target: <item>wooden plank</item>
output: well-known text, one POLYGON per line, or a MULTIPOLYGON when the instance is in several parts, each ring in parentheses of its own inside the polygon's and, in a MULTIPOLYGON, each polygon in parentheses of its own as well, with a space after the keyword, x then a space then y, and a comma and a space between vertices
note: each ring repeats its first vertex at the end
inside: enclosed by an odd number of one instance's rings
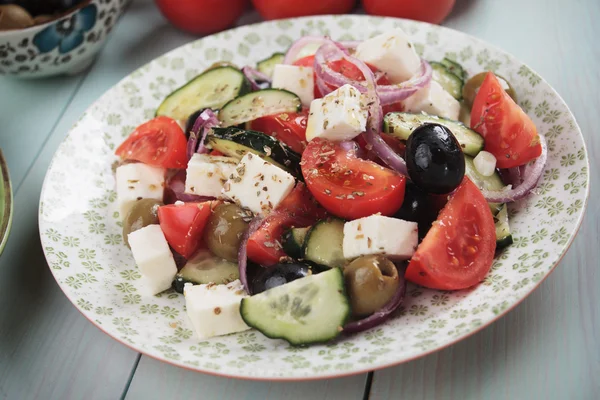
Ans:
POLYGON ((367 374, 345 378, 320 381, 291 383, 279 382, 267 382, 249 381, 224 378, 206 375, 171 366, 143 355, 127 393, 126 399, 192 398, 228 400, 258 400, 273 399, 284 400, 307 399, 316 400, 337 399, 354 400, 363 399, 364 390, 367 374))
MULTIPOLYGON (((598 268, 600 253, 598 245, 600 206, 596 200, 600 195, 600 179, 597 174, 592 174, 590 201, 582 228, 572 247, 555 272, 527 300, 501 320, 465 341, 440 352, 416 361, 375 373, 370 396, 371 400, 399 398, 440 399, 511 399, 524 398, 565 399, 569 398, 586 399, 598 398, 600 394, 600 295, 597 289, 600 285, 600 272, 598 268)), ((591 163, 591 171, 597 171, 600 166, 600 138, 597 134, 600 78, 597 67, 600 57, 596 43, 600 33, 597 22, 600 17, 600 3, 592 0, 564 3, 558 0, 501 1, 457 1, 457 8, 446 25, 469 33, 503 48, 529 64, 555 87, 572 109, 584 133, 591 163)))

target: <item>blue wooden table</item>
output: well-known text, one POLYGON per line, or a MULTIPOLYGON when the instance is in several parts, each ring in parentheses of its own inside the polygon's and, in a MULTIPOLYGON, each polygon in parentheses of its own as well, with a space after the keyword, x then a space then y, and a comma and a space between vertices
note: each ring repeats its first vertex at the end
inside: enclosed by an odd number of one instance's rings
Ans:
MULTIPOLYGON (((15 213, 11 236, 0 262, 0 399, 148 399, 183 398, 214 399, 366 399, 600 399, 600 201, 600 134, 600 45, 600 0, 458 0, 455 9, 444 25, 469 33, 507 50, 534 68, 553 85, 571 107, 585 135, 591 162, 591 199, 580 233, 559 267, 536 292, 504 318, 461 343, 424 358, 372 374, 333 380, 303 383, 265 383, 218 378, 178 369, 141 355, 110 339, 82 317, 64 296, 50 274, 40 246, 37 224, 37 210, 42 181, 53 153, 70 127, 92 102, 123 77, 162 53, 196 38, 173 29, 159 14, 152 1, 135 0, 113 33, 92 68, 78 76, 29 81, 0 78, 0 145, 8 160, 15 193, 15 213)), ((243 16, 240 25, 260 20, 255 13, 243 16)))

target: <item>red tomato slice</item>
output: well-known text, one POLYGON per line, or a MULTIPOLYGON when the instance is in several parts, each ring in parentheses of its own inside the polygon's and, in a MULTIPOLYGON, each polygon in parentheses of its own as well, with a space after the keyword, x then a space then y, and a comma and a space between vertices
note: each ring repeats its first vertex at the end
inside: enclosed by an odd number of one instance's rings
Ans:
POLYGON ((189 259, 200 247, 202 240, 204 228, 211 213, 212 208, 217 202, 208 201, 201 203, 186 203, 182 205, 167 205, 159 207, 158 212, 159 223, 167 241, 172 248, 184 257, 189 259))
POLYGON ((308 109, 304 109, 298 113, 285 113, 267 116, 257 119, 251 122, 250 129, 258 131, 277 138, 287 145, 296 152, 301 154, 306 145, 306 125, 308 114, 308 109))
POLYGON ((304 227, 312 225, 317 221, 326 217, 327 213, 312 197, 309 191, 303 183, 299 182, 291 193, 281 202, 273 213, 266 217, 259 229, 249 238, 247 249, 247 255, 249 259, 262 265, 269 266, 278 263, 282 257, 287 257, 281 246, 281 237, 286 230, 292 227, 304 227))
POLYGON ((134 160, 142 162, 149 165, 166 168, 187 168, 187 158, 186 153, 187 141, 184 133, 182 129, 176 121, 168 117, 161 116, 153 119, 137 127, 134 131, 116 150, 115 154, 126 160, 134 160))
POLYGON ((452 196, 417 249, 408 266, 406 273, 406 279, 417 284, 433 289, 446 290, 456 290, 468 288, 482 281, 490 269, 493 261, 496 244, 495 237, 495 227, 492 214, 486 201, 479 189, 466 177, 452 196))
MULTIPOLYGON (((360 81, 364 81, 364 76, 360 70, 353 64, 343 59, 341 60, 332 61, 327 65, 335 71, 341 73, 345 76, 351 79, 360 81)), ((313 67, 314 63, 314 55, 301 58, 295 61, 293 65, 313 67)), ((394 104, 383 106, 383 111, 384 115, 390 112, 399 111, 403 111, 403 104, 400 102, 394 104)), ((389 85, 390 83, 385 74, 376 81, 379 85, 389 85)), ((322 97, 322 96, 315 81, 314 94, 316 99, 322 97)), ((373 72, 377 72, 376 68, 370 65, 369 66, 373 72)), ((331 90, 335 89, 335 87, 330 86, 331 90)))
POLYGON ((315 139, 309 143, 302 156, 301 166, 307 187, 315 198, 326 210, 335 215, 350 220, 368 216, 379 212, 384 215, 393 215, 401 206, 404 198, 405 178, 394 171, 367 160, 360 159, 354 154, 342 148, 339 144, 320 139, 315 139))
POLYGON ((523 165, 540 156, 542 149, 538 133, 533 122, 505 91, 496 77, 492 72, 488 72, 475 98, 471 114, 470 126, 485 138, 485 150, 496 156, 498 168, 509 168, 523 165))

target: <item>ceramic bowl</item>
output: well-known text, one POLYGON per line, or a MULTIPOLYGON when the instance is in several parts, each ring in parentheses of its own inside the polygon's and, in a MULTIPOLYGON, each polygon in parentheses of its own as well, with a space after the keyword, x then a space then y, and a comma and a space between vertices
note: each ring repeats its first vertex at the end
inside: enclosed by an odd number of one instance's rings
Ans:
POLYGON ((75 74, 87 68, 93 61, 96 54, 100 49, 130 0, 91 0, 85 2, 68 14, 46 23, 33 26, 25 29, 9 30, 0 32, 0 74, 25 78, 42 77, 64 74, 75 74))
POLYGON ((2 253, 8 238, 12 222, 13 206, 13 199, 12 188, 7 165, 2 151, 0 149, 0 254, 2 253))

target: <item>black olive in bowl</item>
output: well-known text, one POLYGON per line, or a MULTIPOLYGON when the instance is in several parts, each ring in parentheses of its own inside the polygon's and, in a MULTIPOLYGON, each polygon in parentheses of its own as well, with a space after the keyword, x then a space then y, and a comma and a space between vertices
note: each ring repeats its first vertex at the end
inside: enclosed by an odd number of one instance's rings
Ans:
POLYGON ((463 153, 460 145, 452 133, 447 127, 437 124, 424 124, 413 131, 406 142, 406 162, 410 179, 421 189, 428 193, 443 194, 451 192, 462 182, 465 171, 465 162, 463 153))

